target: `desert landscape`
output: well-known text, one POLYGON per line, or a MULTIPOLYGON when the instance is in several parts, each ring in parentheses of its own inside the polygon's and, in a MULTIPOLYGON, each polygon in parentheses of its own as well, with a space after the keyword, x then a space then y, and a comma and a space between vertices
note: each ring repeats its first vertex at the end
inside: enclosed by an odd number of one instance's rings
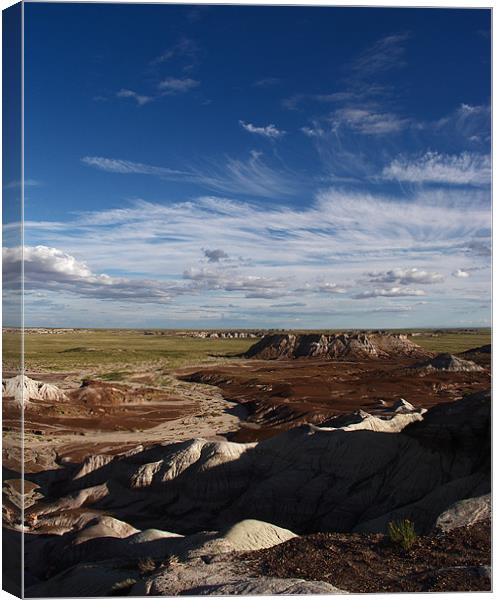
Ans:
POLYGON ((492 6, 387 6, 369 0, 365 5, 141 2, 96 2, 24 2, 4 10, 4 60, 3 279, 3 588, 19 598, 274 595, 491 591, 492 167, 492 6))
POLYGON ((148 330, 32 329, 25 331, 25 377, 16 372, 15 330, 4 330, 3 433, 4 535, 14 549, 24 533, 26 595, 30 597, 127 595, 252 594, 490 590, 490 396, 491 338, 489 329, 366 331, 148 330), (21 467, 20 413, 24 412, 24 480, 21 467), (24 503, 24 524, 19 509, 24 503))

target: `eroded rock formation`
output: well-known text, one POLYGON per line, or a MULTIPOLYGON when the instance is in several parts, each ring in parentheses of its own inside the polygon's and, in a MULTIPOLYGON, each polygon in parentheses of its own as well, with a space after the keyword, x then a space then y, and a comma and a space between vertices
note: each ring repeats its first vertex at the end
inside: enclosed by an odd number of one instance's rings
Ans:
POLYGON ((402 430, 392 425, 380 430, 373 427, 371 417, 338 428, 300 427, 259 443, 210 442, 202 439, 135 450, 113 458, 90 457, 71 474, 62 472, 63 481, 49 488, 46 501, 28 509, 26 515, 34 529, 55 526, 58 515, 82 509, 99 511, 103 508, 113 516, 139 528, 152 527, 184 534, 205 530, 217 531, 245 519, 258 519, 300 533, 319 531, 384 531, 388 521, 401 516, 412 516, 421 531, 433 526, 438 515, 458 500, 489 492, 489 447, 490 405, 489 396, 478 394, 456 402, 436 406, 422 416, 418 413, 399 414, 390 421, 404 419, 402 430))
POLYGON ((245 355, 248 358, 255 358, 267 360, 282 359, 315 358, 353 360, 397 358, 418 358, 427 357, 431 354, 410 340, 406 334, 380 333, 344 333, 327 335, 323 334, 268 334, 250 348, 245 355))
POLYGON ((64 392, 54 385, 34 380, 22 375, 2 380, 2 394, 5 399, 13 399, 16 404, 20 405, 25 405, 32 400, 63 401, 68 399, 64 392))

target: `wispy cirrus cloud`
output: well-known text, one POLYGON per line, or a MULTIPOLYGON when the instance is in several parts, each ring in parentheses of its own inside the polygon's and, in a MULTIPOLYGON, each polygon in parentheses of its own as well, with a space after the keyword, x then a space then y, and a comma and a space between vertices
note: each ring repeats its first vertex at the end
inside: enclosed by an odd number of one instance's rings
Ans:
POLYGON ((161 167, 154 166, 132 161, 94 156, 86 156, 81 159, 81 162, 88 166, 96 168, 103 171, 122 174, 136 174, 151 175, 166 178, 181 178, 189 175, 187 172, 161 167))
POLYGON ((358 133, 369 135, 380 135, 396 133, 409 126, 411 120, 389 112, 380 112, 359 108, 342 108, 337 110, 331 115, 330 120, 333 130, 343 127, 349 128, 358 133))
POLYGON ((277 85, 281 83, 281 79, 276 77, 267 77, 256 80, 253 85, 256 87, 268 87, 272 86, 277 85))
MULTIPOLYGON (((419 295, 420 286, 438 283, 438 297, 443 299, 448 292, 443 276, 461 268, 462 260, 471 260, 467 249, 476 242, 490 244, 490 213, 486 195, 479 190, 463 192, 458 203, 451 192, 421 193, 410 200, 335 190, 322 191, 305 209, 265 203, 254 204, 213 197, 204 197, 185 202, 160 204, 140 201, 123 208, 85 213, 62 227, 57 223, 26 224, 29 243, 41 237, 51 248, 61 248, 70 256, 86 256, 91 274, 120 270, 142 279, 145 264, 148 279, 181 280, 182 299, 187 292, 201 294, 222 291, 226 300, 233 294, 262 299, 278 296, 306 298, 327 311, 322 302, 346 302, 348 297, 393 298, 419 295), (403 262, 404 268, 385 270, 386 260, 403 262), (411 267, 415 264, 430 264, 431 268, 411 267), (231 260, 230 256, 245 257, 250 260, 231 260), (366 290, 365 271, 371 275, 366 290)), ((474 254, 474 266, 487 267, 487 257, 474 254)), ((164 281, 159 288, 169 294, 178 293, 178 284, 164 288, 164 281)), ((483 270, 475 280, 485 283, 488 271, 483 270)))
POLYGON ((107 172, 119 174, 136 174, 154 176, 164 180, 179 181, 194 183, 206 189, 219 192, 241 194, 245 195, 278 198, 295 194, 301 187, 294 174, 272 168, 265 160, 261 152, 251 151, 245 160, 231 157, 182 170, 175 169, 119 159, 95 156, 82 157, 81 162, 86 165, 107 172))
POLYGON ((189 91, 199 86, 200 82, 197 80, 187 77, 181 78, 169 77, 159 82, 158 87, 162 94, 163 95, 171 95, 184 93, 189 91))
POLYGON ((128 98, 132 99, 136 101, 137 105, 142 106, 151 102, 155 99, 153 96, 142 95, 132 90, 126 89, 121 89, 116 93, 116 97, 121 98, 128 98))
POLYGON ((250 133, 258 135, 272 139, 277 139, 285 135, 286 132, 277 128, 274 124, 270 124, 265 126, 256 126, 251 123, 246 122, 242 120, 239 120, 239 123, 243 129, 250 133))
POLYGON ((151 66, 157 66, 166 63, 170 63, 173 59, 178 59, 186 62, 183 69, 190 69, 198 62, 201 50, 196 41, 191 38, 186 37, 182 37, 178 42, 169 48, 166 49, 151 61, 151 66))
POLYGON ((463 152, 457 155, 450 155, 429 151, 422 155, 411 159, 405 157, 396 159, 384 168, 381 176, 386 179, 414 183, 440 183, 454 185, 489 185, 491 181, 491 156, 468 152, 463 152))
MULTIPOLYGON (((4 190, 18 189, 22 187, 22 180, 14 180, 16 181, 11 181, 5 184, 3 187, 4 190)), ((32 179, 24 179, 24 187, 38 187, 42 185, 42 182, 32 179)))
POLYGON ((401 68, 406 65, 405 58, 405 42, 409 40, 410 34, 406 32, 402 33, 394 33, 381 38, 361 52, 356 58, 345 66, 345 70, 362 79, 369 79, 392 70, 401 68))

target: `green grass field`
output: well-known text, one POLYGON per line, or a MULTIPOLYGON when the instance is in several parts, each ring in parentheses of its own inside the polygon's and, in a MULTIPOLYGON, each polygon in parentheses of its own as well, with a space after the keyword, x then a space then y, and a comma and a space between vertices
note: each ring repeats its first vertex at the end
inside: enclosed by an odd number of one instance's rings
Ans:
POLYGON ((459 332, 447 332, 439 334, 437 337, 432 337, 430 333, 411 338, 416 343, 430 351, 435 352, 449 352, 454 354, 491 343, 491 330, 480 330, 475 333, 459 332))
MULTIPOLYGON (((176 368, 186 365, 210 361, 215 357, 234 356, 247 350, 255 340, 221 339, 211 340, 170 335, 158 336, 145 336, 142 331, 108 330, 89 330, 82 332, 55 334, 25 334, 25 363, 28 370, 53 370, 61 371, 79 369, 94 369, 100 372, 104 369, 119 373, 143 364, 160 363, 166 368, 176 368)), ((15 368, 18 354, 16 347, 8 337, 17 335, 14 333, 4 333, 4 367, 15 368)))
MULTIPOLYGON (((126 378, 127 371, 148 364, 156 363, 169 369, 237 356, 247 350, 256 340, 250 339, 206 339, 175 336, 171 331, 165 335, 144 335, 143 331, 121 330, 87 330, 76 332, 57 334, 25 334, 25 363, 28 370, 51 370, 55 371, 86 370, 94 370, 110 380, 117 380, 126 378)), ((430 351, 456 353, 491 342, 491 332, 488 328, 470 332, 454 330, 439 332, 436 337, 429 329, 421 335, 411 339, 430 351)), ((19 341, 18 334, 4 332, 4 368, 15 368, 18 359, 19 341)))

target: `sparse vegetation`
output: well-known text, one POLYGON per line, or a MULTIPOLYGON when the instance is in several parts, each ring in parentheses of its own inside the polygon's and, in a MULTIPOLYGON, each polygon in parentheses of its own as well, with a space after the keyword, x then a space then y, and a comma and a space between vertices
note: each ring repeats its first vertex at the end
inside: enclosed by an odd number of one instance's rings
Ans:
MULTIPOLYGON (((114 380, 127 370, 132 370, 145 364, 172 369, 191 364, 215 361, 214 354, 218 354, 216 361, 220 362, 220 357, 234 357, 246 351, 255 340, 249 339, 203 339, 188 337, 178 337, 172 331, 159 336, 144 336, 142 331, 134 330, 87 330, 61 334, 41 333, 25 333, 25 364, 28 369, 35 370, 62 371, 75 369, 102 370, 109 379, 114 380), (81 346, 82 340, 87 345, 81 346)), ((3 332, 4 347, 4 368, 15 368, 19 359, 18 334, 14 332, 3 332)))
POLYGON ((399 521, 391 521, 388 525, 388 535, 391 542, 402 547, 405 550, 410 550, 416 541, 418 536, 417 536, 414 524, 410 519, 404 519, 399 521))
POLYGON ((106 381, 123 381, 129 373, 128 372, 118 371, 112 371, 114 372, 105 373, 100 375, 99 378, 106 381))
POLYGON ((173 554, 168 556, 166 560, 163 562, 163 566, 172 567, 173 567, 177 566, 181 564, 181 562, 180 558, 176 555, 173 554))
POLYGON ((109 594, 110 596, 119 595, 127 595, 132 587, 138 581, 133 578, 127 578, 127 579, 117 582, 113 585, 109 594))
MULTIPOLYGON (((126 373, 125 369, 132 370, 142 364, 154 364, 169 370, 192 364, 207 363, 214 360, 218 363, 225 357, 234 357, 247 351, 255 340, 251 339, 207 339, 176 336, 173 331, 166 331, 164 335, 144 336, 141 330, 87 330, 64 333, 57 335, 49 333, 25 333, 25 361, 28 369, 54 370, 73 370, 77 364, 79 369, 103 370, 108 368, 101 377, 113 380, 121 380, 121 375, 126 373)), ((491 342, 491 333, 489 329, 476 329, 471 331, 465 330, 413 330, 420 334, 412 340, 430 351, 456 353, 491 342)), ((19 359, 19 334, 15 332, 4 332, 4 368, 15 367, 19 359)), ((411 333, 408 329, 403 333, 411 333)))
POLYGON ((156 562, 151 557, 147 557, 149 558, 140 559, 137 566, 140 574, 145 575, 155 571, 156 569, 156 562))

